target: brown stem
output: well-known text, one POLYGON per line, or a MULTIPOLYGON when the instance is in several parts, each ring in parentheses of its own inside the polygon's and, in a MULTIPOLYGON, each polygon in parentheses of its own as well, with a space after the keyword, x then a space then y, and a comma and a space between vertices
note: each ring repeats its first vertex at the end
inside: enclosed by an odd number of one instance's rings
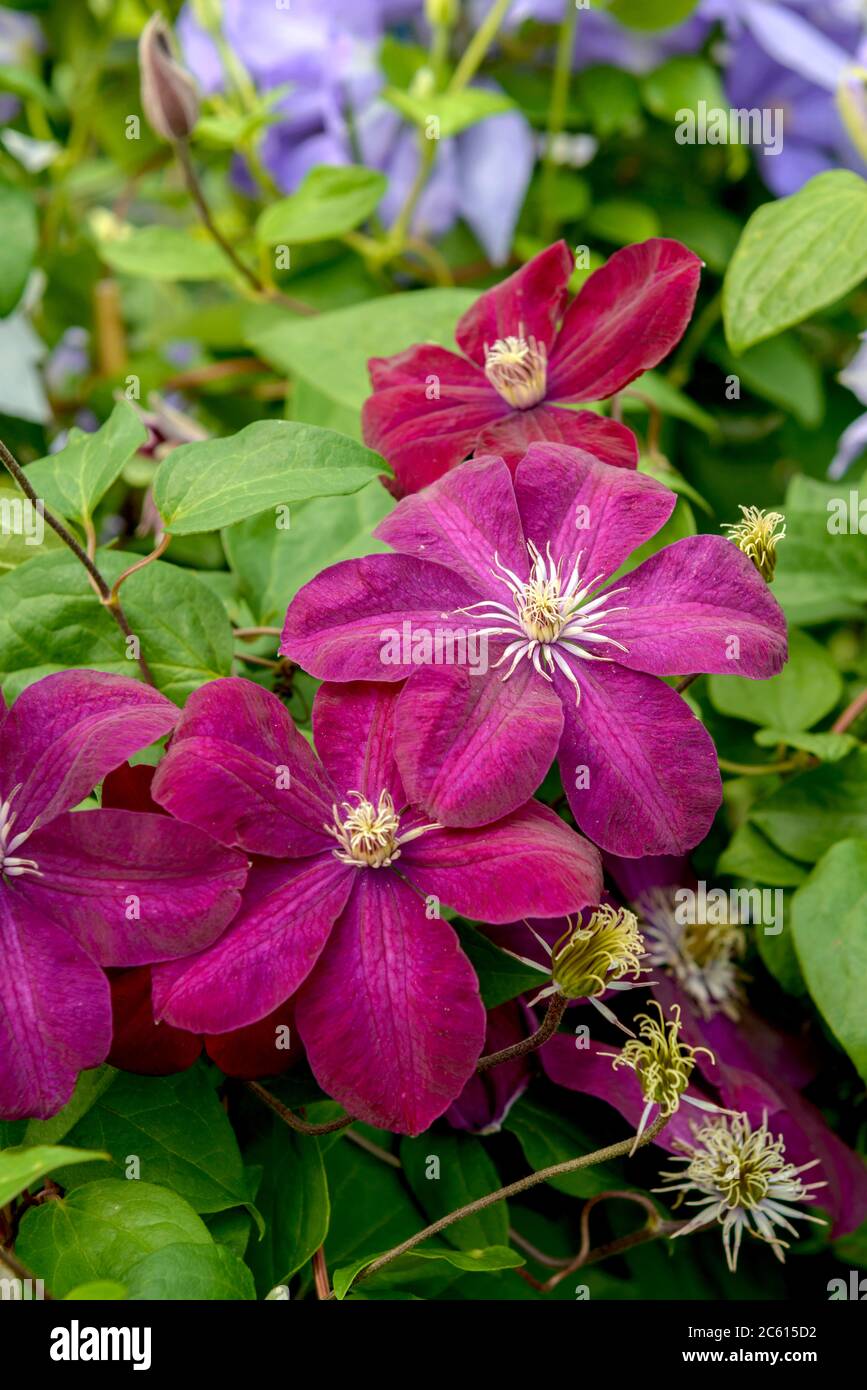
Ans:
POLYGON ((339 1119, 322 1124, 312 1124, 299 1117, 256 1081, 247 1081, 243 1084, 273 1111, 282 1120, 293 1129, 300 1133, 312 1136, 329 1133, 344 1129, 355 1122, 354 1117, 345 1115, 339 1119))
POLYGON ((281 670, 280 662, 250 654, 241 652, 235 652, 234 655, 236 660, 274 670, 281 670))
POLYGON ((477 1073, 483 1072, 494 1066, 533 1051, 540 1047, 556 1033, 568 1003, 568 999, 558 992, 551 999, 543 1021, 538 1030, 528 1038, 499 1051, 480 1058, 476 1068, 477 1073))
POLYGON ((694 673, 682 677, 676 682, 674 688, 677 693, 681 693, 689 687, 693 682, 699 678, 700 673, 694 673))
POLYGON ((832 726, 831 733, 844 733, 867 709, 867 686, 850 704, 839 717, 832 726))
POLYGON ((543 1292, 550 1292, 564 1279, 586 1264, 591 1255, 589 1220, 592 1210, 599 1202, 613 1198, 632 1201, 644 1207, 648 1214, 648 1221, 640 1230, 609 1244, 619 1244, 627 1240, 630 1246, 636 1243, 636 1236, 649 1232, 656 1236, 661 1221, 653 1201, 644 1194, 628 1190, 611 1190, 594 1195, 583 1205, 580 1222, 581 1242, 578 1254, 545 1281, 536 1281, 530 1276, 525 1276, 543 1292))
POLYGON ((254 627, 239 628, 233 629, 233 635, 237 638, 253 638, 261 636, 271 636, 280 637, 283 631, 279 628, 267 626, 252 626, 254 627))
POLYGON ((639 1139, 632 1137, 588 1154, 539 1170, 449 1213, 371 1262, 356 1274, 353 1285, 371 1276, 401 1256, 460 1220, 519 1194, 539 1184, 596 1164, 631 1155, 636 1149, 650 1143, 666 1125, 669 1117, 660 1115, 639 1139))
POLYGON ((121 586, 130 575, 141 570, 163 555, 171 540, 171 534, 165 532, 154 550, 126 569, 116 580, 111 590, 111 603, 116 604, 119 590, 121 586))
POLYGON ((314 1253, 312 1260, 312 1265, 317 1298, 321 1300, 329 1299, 331 1291, 325 1255, 324 1247, 320 1246, 314 1253))
MULTIPOLYGON (((49 511, 38 497, 24 471, 5 444, 0 440, 0 458, 27 498, 41 509, 44 519, 83 565, 94 588, 104 606, 112 616, 126 639, 134 635, 119 600, 113 599, 109 586, 91 558, 60 520, 49 511)), ((136 660, 143 677, 148 684, 155 687, 155 681, 144 657, 140 654, 136 660)))
MULTIPOLYGON (((22 1281, 37 1282, 36 1278, 28 1267, 24 1265, 12 1251, 5 1248, 0 1248, 0 1267, 4 1266, 11 1271, 14 1277, 22 1281)), ((43 1293, 46 1301, 53 1299, 53 1295, 43 1284, 43 1293)))

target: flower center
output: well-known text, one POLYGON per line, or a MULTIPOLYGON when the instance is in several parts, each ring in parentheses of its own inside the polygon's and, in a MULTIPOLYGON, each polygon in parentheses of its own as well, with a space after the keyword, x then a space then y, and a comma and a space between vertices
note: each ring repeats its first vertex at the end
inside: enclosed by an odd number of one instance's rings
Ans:
POLYGON ((545 396, 547 381, 547 354, 545 345, 531 336, 524 338, 522 324, 518 336, 509 336, 495 341, 492 347, 485 344, 485 375, 496 391, 515 409, 526 410, 538 404, 545 396))
POLYGON ((509 592, 511 607, 493 600, 484 600, 463 611, 479 610, 477 617, 493 624, 482 629, 485 637, 512 637, 496 666, 512 658, 512 664, 502 679, 507 680, 523 657, 531 660, 538 674, 550 681, 556 667, 576 689, 576 702, 580 695, 578 683, 564 652, 586 660, 609 660, 613 658, 587 649, 595 645, 606 644, 627 651, 621 643, 597 630, 597 625, 611 614, 625 611, 625 606, 606 607, 612 597, 626 591, 626 585, 592 598, 588 597, 604 577, 600 574, 586 582, 580 571, 583 552, 579 553, 570 575, 564 581, 561 561, 554 563, 549 544, 544 557, 532 541, 527 543, 531 574, 525 582, 500 563, 496 554, 493 575, 509 592))
POLYGON ((0 805, 0 876, 17 877, 29 873, 40 876, 37 861, 19 857, 14 853, 29 837, 35 826, 16 835, 12 833, 18 814, 10 809, 12 802, 22 784, 18 784, 0 805))
POLYGON ((324 827, 337 841, 338 847, 331 851, 338 860, 354 867, 388 868, 400 855, 402 845, 418 837, 429 830, 441 828, 439 823, 430 823, 415 827, 399 836, 400 819, 390 793, 383 790, 374 804, 357 791, 350 791, 348 795, 354 802, 347 801, 333 807, 333 823, 324 827))
POLYGON ((719 1011, 735 1021, 739 1018, 742 996, 741 981, 745 978, 736 961, 744 954, 746 943, 743 930, 738 923, 680 922, 675 912, 673 890, 653 889, 643 894, 636 905, 640 914, 650 967, 666 970, 698 1005, 705 1018, 711 1018, 719 1011))

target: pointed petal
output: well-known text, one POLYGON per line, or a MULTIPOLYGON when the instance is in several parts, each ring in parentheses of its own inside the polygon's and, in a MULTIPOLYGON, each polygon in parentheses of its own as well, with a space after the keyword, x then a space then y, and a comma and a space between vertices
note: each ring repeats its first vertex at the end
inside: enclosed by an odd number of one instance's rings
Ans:
POLYGON ((322 826, 331 820, 334 790, 312 750, 277 697, 249 680, 232 678, 213 681, 193 692, 151 787, 156 800, 178 818, 200 828, 225 844, 238 846, 251 853, 285 857, 303 856, 324 849, 330 844, 322 826))
POLYGON ((354 870, 340 866, 330 854, 275 865, 257 866, 251 871, 247 892, 237 917, 215 945, 195 956, 153 969, 154 1016, 191 1031, 211 1034, 222 1033, 256 1022, 283 1003, 309 974, 352 890, 354 870))
POLYGON ((478 593, 463 580, 444 567, 414 557, 388 554, 344 561, 325 570, 301 589, 287 611, 280 651, 319 679, 345 681, 355 680, 392 681, 404 679, 412 665, 394 664, 389 660, 389 648, 405 630, 433 637, 437 631, 466 633, 473 620, 459 611, 477 601, 478 593))
POLYGON ((509 923, 526 916, 561 917, 599 900, 603 891, 599 852, 542 803, 531 802, 499 821, 479 829, 430 831, 406 846, 401 855, 400 867, 410 882, 425 895, 433 894, 465 916, 489 923, 509 923))
POLYGON ((559 757, 563 785, 578 826, 602 849, 629 857, 683 853, 703 840, 723 797, 715 747, 707 731, 676 692, 656 678, 613 664, 572 660, 581 691, 580 704, 576 707, 573 688, 561 677, 557 677, 566 722, 559 757))
POLYGON ((395 760, 394 747, 396 713, 400 688, 393 685, 355 682, 346 684, 324 683, 317 691, 313 707, 313 726, 316 745, 325 767, 341 797, 356 790, 375 804, 381 791, 389 791, 398 810, 407 801, 395 760))
POLYGON ((515 489, 525 535, 543 550, 549 541, 554 559, 563 561, 563 572, 567 575, 581 554, 580 574, 588 578, 612 575, 637 547, 654 535, 670 516, 676 502, 675 493, 647 476, 624 468, 612 468, 583 452, 559 444, 533 444, 520 464, 515 477, 515 489))
POLYGON ((35 833, 27 843, 28 855, 37 860, 42 877, 24 875, 19 889, 36 911, 64 926, 102 966, 134 966, 190 954, 211 945, 235 914, 247 874, 247 858, 223 847, 196 828, 161 815, 104 809, 63 814, 35 833))
POLYGON ((485 1016, 475 975, 450 926, 436 917, 428 921, 419 898, 391 871, 363 870, 348 907, 336 925, 326 951, 297 999, 297 1020, 311 1067, 320 1085, 360 1120, 401 1133, 416 1134, 427 1128, 460 1093, 474 1069, 484 1041, 485 1016))
POLYGON ((108 980, 82 948, 62 928, 33 911, 17 890, 2 884, 0 892, 0 1119, 46 1118, 57 1112, 69 1098, 80 1070, 97 1066, 105 1059, 111 1040, 111 1010, 108 980))
POLYGON ((462 667, 419 670, 412 675, 401 697, 395 750, 409 799, 443 824, 457 826, 484 825, 512 812, 528 800, 542 781, 556 753, 564 721, 560 703, 551 685, 537 675, 529 661, 521 660, 507 681, 496 670, 475 678, 462 667))
POLYGON ((43 824, 82 801, 110 770, 169 731, 180 716, 177 707, 159 693, 133 680, 93 671, 71 670, 47 676, 25 689, 12 706, 3 724, 3 739, 0 754, 0 787, 6 797, 17 784, 22 784, 14 803, 19 829, 29 828, 38 819, 43 824))
POLYGON ((549 366, 548 398, 567 402, 607 399, 666 356, 682 337, 694 307, 702 264, 699 258, 676 240, 655 238, 618 250, 605 265, 591 274, 566 314, 549 366))
POLYGON ((365 442, 385 458, 394 472, 398 495, 412 494, 434 481, 471 454, 479 431, 511 410, 476 365, 443 348, 422 344, 386 359, 371 359, 368 364, 374 390, 363 406, 362 423, 365 442))
POLYGON ((513 472, 531 444, 544 441, 566 445, 583 450, 605 463, 613 466, 634 469, 638 461, 638 448, 635 436, 626 426, 591 411, 576 411, 545 403, 524 411, 513 411, 499 422, 485 426, 479 433, 475 443, 475 452, 501 455, 513 472))
POLYGON ((455 334, 459 347, 475 363, 484 367, 486 343, 490 347, 499 339, 509 336, 534 337, 550 351, 566 304, 568 281, 574 269, 574 258, 565 241, 559 241, 543 251, 509 277, 481 295, 460 320, 455 334))
POLYGON ((628 649, 617 657, 621 665, 658 675, 711 672, 761 679, 778 674, 786 660, 786 617, 752 562, 724 537, 700 535, 682 539, 651 556, 625 578, 626 592, 616 600, 626 608, 605 620, 602 630, 628 649))
POLYGON ((481 457, 467 463, 415 496, 406 498, 378 525, 375 534, 395 550, 444 565, 459 575, 481 595, 493 594, 502 601, 503 586, 491 576, 496 558, 523 579, 529 575, 528 555, 510 474, 500 457, 481 457))

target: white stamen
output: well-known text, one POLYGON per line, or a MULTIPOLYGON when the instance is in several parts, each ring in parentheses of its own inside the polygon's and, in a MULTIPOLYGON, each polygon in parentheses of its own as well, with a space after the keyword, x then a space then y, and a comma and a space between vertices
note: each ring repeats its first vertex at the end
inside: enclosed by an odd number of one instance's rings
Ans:
POLYGON ((21 788, 20 782, 12 790, 9 796, 0 805, 0 876, 18 877, 29 873, 41 877, 37 861, 16 856, 14 852, 26 841, 36 828, 35 823, 28 829, 13 836, 11 834, 19 813, 11 811, 12 801, 21 788))

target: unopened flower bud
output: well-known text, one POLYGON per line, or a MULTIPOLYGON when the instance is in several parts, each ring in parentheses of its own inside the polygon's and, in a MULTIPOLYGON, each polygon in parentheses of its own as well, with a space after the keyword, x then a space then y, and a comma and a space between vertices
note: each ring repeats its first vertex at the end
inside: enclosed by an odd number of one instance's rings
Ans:
POLYGON ((776 550, 779 541, 785 538, 785 517, 781 514, 741 505, 743 521, 724 524, 722 529, 729 532, 729 538, 749 558, 769 585, 773 580, 777 559, 776 550))
POLYGON ((592 998, 605 992, 612 982, 621 980, 626 973, 638 977, 642 969, 641 961, 644 945, 635 914, 624 908, 618 909, 606 904, 595 910, 586 927, 580 924, 563 935, 553 947, 551 962, 552 979, 562 994, 569 999, 592 998))
POLYGON ((458 0, 425 0, 425 15, 428 22, 431 26, 452 26, 458 18, 459 6, 458 0))
POLYGON ((174 56, 169 26, 161 14, 154 14, 145 27, 139 43, 139 56, 142 104, 147 120, 158 136, 171 143, 188 138, 195 126, 199 112, 199 95, 194 79, 180 64, 174 56))

